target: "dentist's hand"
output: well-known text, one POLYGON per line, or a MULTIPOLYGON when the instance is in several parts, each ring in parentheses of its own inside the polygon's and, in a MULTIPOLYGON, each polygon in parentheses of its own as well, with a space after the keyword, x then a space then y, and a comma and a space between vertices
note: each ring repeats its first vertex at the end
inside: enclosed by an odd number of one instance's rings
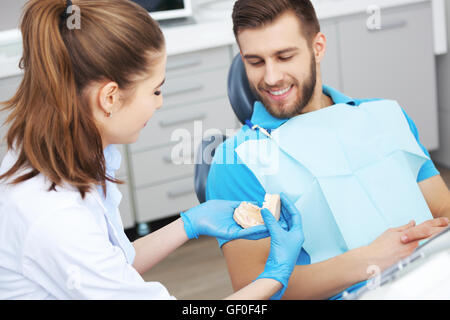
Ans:
POLYGON ((242 203, 239 201, 211 200, 180 214, 184 224, 184 228, 189 239, 198 238, 199 235, 204 235, 223 239, 227 240, 242 239, 256 240, 270 236, 266 226, 263 225, 245 229, 238 225, 233 218, 234 210, 242 203))
POLYGON ((282 208, 281 212, 287 223, 287 230, 283 229, 280 224, 267 209, 261 210, 261 214, 270 233, 271 239, 271 247, 264 271, 257 279, 262 278, 270 278, 279 281, 284 287, 270 299, 281 299, 288 285, 288 281, 295 266, 303 244, 304 240, 301 217, 299 212, 293 203, 282 193, 280 195, 282 208))

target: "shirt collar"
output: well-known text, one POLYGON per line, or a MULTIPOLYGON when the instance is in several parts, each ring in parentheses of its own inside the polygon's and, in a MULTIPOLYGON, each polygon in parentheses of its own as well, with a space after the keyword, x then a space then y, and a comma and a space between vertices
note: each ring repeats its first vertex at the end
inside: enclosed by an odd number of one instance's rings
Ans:
MULTIPOLYGON (((268 112, 264 106, 260 101, 256 101, 254 105, 253 116, 252 114, 251 122, 260 126, 267 129, 275 129, 285 123, 289 119, 281 119, 274 117, 268 112)), ((335 89, 329 86, 323 85, 323 93, 331 98, 335 104, 346 104, 356 106, 355 100, 347 96, 335 89)))

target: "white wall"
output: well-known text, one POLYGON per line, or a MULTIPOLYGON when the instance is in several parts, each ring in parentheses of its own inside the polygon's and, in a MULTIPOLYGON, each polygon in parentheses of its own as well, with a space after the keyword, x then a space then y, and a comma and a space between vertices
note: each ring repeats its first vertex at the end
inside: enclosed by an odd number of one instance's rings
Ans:
POLYGON ((28 1, 26 0, 0 0, 0 31, 5 30, 17 28, 19 23, 20 18, 23 5, 28 1))
MULTIPOLYGON (((439 114, 440 140, 440 146, 439 150, 431 154, 435 162, 450 168, 450 52, 445 55, 437 56, 437 73, 439 114)), ((450 3, 446 2, 447 32, 448 42, 450 45, 450 3)))

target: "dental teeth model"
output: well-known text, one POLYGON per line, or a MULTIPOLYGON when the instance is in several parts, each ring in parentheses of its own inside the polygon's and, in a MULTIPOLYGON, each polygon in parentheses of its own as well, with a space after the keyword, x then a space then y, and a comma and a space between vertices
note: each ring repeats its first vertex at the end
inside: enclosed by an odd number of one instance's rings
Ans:
POLYGON ((261 210, 264 208, 268 209, 274 216, 278 221, 280 217, 280 196, 277 194, 266 194, 262 208, 247 202, 242 202, 239 207, 235 209, 233 217, 236 222, 243 228, 247 228, 259 225, 265 224, 261 215, 261 210))

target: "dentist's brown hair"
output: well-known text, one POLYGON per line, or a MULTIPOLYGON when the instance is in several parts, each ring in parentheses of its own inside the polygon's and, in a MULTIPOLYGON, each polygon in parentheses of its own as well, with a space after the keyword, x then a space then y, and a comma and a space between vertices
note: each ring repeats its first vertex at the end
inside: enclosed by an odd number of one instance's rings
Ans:
POLYGON ((140 76, 151 72, 153 54, 162 52, 164 45, 164 37, 157 23, 153 21, 146 10, 129 0, 73 0, 73 5, 80 7, 80 29, 71 29, 63 15, 67 5, 65 0, 31 0, 26 3, 21 20, 21 30, 23 38, 23 54, 20 67, 24 70, 23 79, 16 93, 10 100, 3 103, 3 110, 10 110, 6 123, 11 125, 6 137, 8 149, 15 149, 18 154, 18 161, 0 179, 14 178, 10 183, 17 184, 42 174, 51 182, 50 191, 66 183, 78 189, 82 198, 96 185, 101 185, 106 193, 105 181, 120 182, 107 176, 101 136, 95 123, 92 109, 88 102, 85 90, 92 83, 106 80, 116 82, 123 91, 129 93, 124 99, 130 98, 134 94, 133 89, 140 76))

